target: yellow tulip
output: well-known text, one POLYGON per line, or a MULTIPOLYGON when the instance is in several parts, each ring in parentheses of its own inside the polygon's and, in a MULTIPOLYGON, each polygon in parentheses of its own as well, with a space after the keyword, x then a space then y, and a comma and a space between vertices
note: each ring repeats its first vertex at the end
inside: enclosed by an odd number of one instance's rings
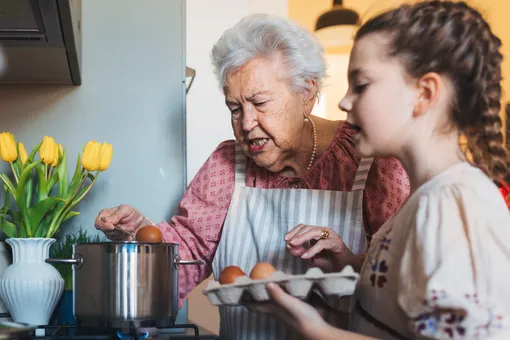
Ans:
POLYGON ((52 166, 54 167, 58 165, 59 156, 58 151, 58 146, 55 147, 56 150, 53 151, 55 155, 55 157, 54 157, 52 162, 51 165, 52 166))
POLYGON ((100 160, 98 170, 102 171, 106 170, 109 166, 111 162, 113 151, 112 145, 106 142, 101 145, 100 156, 100 160))
POLYGON ((82 160, 82 164, 83 168, 89 171, 96 171, 99 167, 101 153, 100 152, 100 147, 101 147, 99 143, 95 141, 89 141, 86 145, 83 151, 82 160))
POLYGON ((5 132, 1 133, 0 134, 0 158, 4 161, 9 163, 14 162, 17 158, 17 154, 16 145, 14 137, 11 133, 5 132))
POLYGON ((63 153, 62 145, 60 144, 57 145, 55 142, 54 147, 53 145, 55 155, 56 155, 51 164, 51 166, 55 167, 56 165, 57 167, 58 163, 60 157, 59 150, 61 154, 62 153, 63 153))
POLYGON ((19 150, 20 158, 23 165, 27 162, 28 158, 28 155, 24 145, 22 142, 18 142, 18 146, 19 150))
POLYGON ((56 166, 58 162, 59 157, 58 156, 58 147, 53 137, 45 136, 44 136, 42 144, 39 150, 40 157, 42 162, 47 165, 56 166))

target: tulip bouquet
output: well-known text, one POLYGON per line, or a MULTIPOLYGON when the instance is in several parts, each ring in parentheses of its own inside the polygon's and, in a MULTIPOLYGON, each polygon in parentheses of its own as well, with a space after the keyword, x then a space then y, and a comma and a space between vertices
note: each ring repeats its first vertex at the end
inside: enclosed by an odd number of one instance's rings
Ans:
POLYGON ((0 174, 0 178, 4 193, 4 204, 0 211, 0 227, 7 236, 13 238, 18 237, 22 238, 41 237, 49 238, 59 231, 61 224, 80 213, 71 209, 85 197, 97 180, 99 173, 108 168, 112 158, 112 145, 107 143, 101 144, 95 141, 89 141, 84 148, 82 156, 78 155, 75 171, 72 179, 68 181, 67 151, 51 137, 45 136, 40 144, 35 147, 29 155, 21 141, 16 142, 13 135, 4 131, 0 136, 0 158, 11 165, 12 173, 11 179, 4 173, 0 174), (39 153, 39 160, 34 159, 39 153), (11 198, 15 201, 11 205, 11 198))

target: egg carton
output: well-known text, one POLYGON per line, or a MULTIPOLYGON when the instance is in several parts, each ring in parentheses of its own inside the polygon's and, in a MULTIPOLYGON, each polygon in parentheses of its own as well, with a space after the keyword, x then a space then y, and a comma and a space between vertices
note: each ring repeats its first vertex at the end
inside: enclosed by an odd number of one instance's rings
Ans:
POLYGON ((319 291, 323 296, 332 297, 340 297, 349 296, 354 293, 359 278, 359 274, 355 272, 351 266, 347 266, 341 272, 335 273, 324 273, 318 268, 310 268, 305 274, 299 275, 288 275, 280 271, 274 272, 269 278, 262 280, 253 280, 246 276, 238 277, 233 284, 221 284, 216 281, 210 281, 203 293, 207 296, 211 303, 216 306, 233 306, 242 304, 243 301, 256 301, 258 302, 267 301, 271 299, 266 288, 267 283, 272 282, 277 284, 283 288, 286 292, 295 297, 303 300, 307 298, 312 290, 319 291))

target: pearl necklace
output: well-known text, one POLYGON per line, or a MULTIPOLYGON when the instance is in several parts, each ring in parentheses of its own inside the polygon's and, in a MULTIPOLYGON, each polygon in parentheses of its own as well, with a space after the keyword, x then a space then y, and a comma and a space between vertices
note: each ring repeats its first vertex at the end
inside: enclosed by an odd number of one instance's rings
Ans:
POLYGON ((312 153, 309 164, 307 170, 309 170, 313 164, 313 163, 315 159, 317 147, 317 141, 316 128, 314 123, 310 116, 304 120, 309 120, 312 126, 313 134, 313 148, 312 153))

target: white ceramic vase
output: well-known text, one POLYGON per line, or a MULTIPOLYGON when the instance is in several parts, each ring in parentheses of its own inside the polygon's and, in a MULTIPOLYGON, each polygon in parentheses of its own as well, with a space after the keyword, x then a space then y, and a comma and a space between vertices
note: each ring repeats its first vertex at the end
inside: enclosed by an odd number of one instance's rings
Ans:
MULTIPOLYGON (((6 241, 2 241, 1 243, 0 241, 0 278, 6 268, 11 264, 12 264, 12 259, 11 250, 9 246, 4 242, 6 241)), ((4 305, 2 300, 2 296, 0 294, 0 314, 10 313, 4 305)))
POLYGON ((64 281, 60 274, 52 265, 45 262, 49 255, 50 246, 57 240, 51 238, 9 238, 5 241, 12 247, 13 263, 5 269, 0 279, 0 295, 12 318, 16 322, 37 326, 47 325, 63 291, 64 281))

